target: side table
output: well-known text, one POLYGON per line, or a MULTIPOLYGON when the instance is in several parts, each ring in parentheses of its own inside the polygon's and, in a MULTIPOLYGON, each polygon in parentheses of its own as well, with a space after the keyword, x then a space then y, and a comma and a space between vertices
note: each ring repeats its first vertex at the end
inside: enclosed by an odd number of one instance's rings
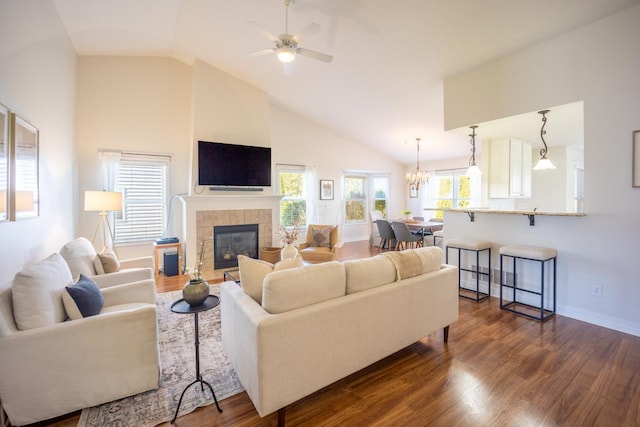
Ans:
POLYGON ((200 383, 203 392, 205 384, 210 390, 213 396, 218 412, 223 412, 218 403, 216 396, 212 387, 209 383, 202 379, 200 371, 199 342, 199 334, 198 313, 206 311, 215 307, 220 303, 219 297, 214 295, 209 295, 205 302, 197 306, 191 306, 183 299, 178 300, 173 303, 170 308, 172 312, 182 314, 194 314, 195 324, 195 351, 196 373, 196 379, 188 385, 185 388, 182 393, 173 419, 170 424, 175 423, 185 392, 194 384, 200 383))

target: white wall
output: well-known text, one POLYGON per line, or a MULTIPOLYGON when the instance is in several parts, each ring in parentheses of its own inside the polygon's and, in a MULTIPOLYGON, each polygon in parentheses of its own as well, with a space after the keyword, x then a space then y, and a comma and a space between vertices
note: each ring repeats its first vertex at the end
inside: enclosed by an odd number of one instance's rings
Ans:
POLYGON ((494 242, 495 249, 504 244, 531 244, 558 248, 558 313, 631 333, 640 336, 640 311, 636 308, 640 297, 639 277, 636 266, 639 258, 640 224, 638 220, 640 209, 640 190, 631 188, 631 132, 640 128, 640 80, 637 73, 640 68, 640 5, 623 12, 460 75, 445 80, 445 124, 448 129, 577 101, 584 100, 585 210, 587 216, 583 218, 559 217, 537 217, 535 227, 530 227, 525 216, 478 214, 472 224, 464 213, 446 214, 446 234, 486 239, 494 242), (591 296, 592 285, 602 285, 602 297, 591 296))
POLYGON ((28 263, 42 259, 56 251, 74 235, 76 193, 74 191, 75 176, 74 172, 75 74, 75 53, 55 9, 50 2, 28 2, 17 0, 2 0, 0 6, 0 101, 38 128, 40 132, 39 156, 40 160, 39 172, 40 216, 34 219, 0 223, 0 286, 8 286, 16 272, 28 263))
MULTIPOLYGON (((333 132, 296 114, 272 105, 270 109, 272 155, 274 163, 295 164, 316 167, 317 178, 334 180, 334 201, 316 201, 318 209, 317 218, 318 223, 336 224, 342 222, 342 175, 344 170, 352 170, 389 173, 391 187, 389 191, 389 216, 399 217, 400 211, 405 209, 405 186, 404 181, 405 167, 372 150, 365 146, 333 132)), ((368 239, 370 231, 369 222, 365 224, 341 226, 341 237, 344 242, 368 239)))

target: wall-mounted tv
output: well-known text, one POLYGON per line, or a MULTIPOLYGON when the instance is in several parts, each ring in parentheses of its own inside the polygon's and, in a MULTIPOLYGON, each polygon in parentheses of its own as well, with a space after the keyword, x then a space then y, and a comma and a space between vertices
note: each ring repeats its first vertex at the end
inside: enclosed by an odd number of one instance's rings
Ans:
POLYGON ((219 186, 258 187, 271 186, 271 148, 223 143, 217 142, 198 141, 198 185, 219 186))

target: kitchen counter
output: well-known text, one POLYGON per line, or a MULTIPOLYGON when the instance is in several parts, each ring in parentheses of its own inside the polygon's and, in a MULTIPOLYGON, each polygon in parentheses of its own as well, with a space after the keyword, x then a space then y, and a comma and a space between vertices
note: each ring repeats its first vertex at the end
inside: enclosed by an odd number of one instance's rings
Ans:
POLYGON ((506 210, 483 208, 424 208, 424 210, 431 211, 456 212, 468 213, 471 222, 475 221, 475 213, 520 215, 528 216, 531 227, 535 225, 535 215, 558 216, 585 217, 586 213, 568 212, 555 212, 532 210, 506 210))

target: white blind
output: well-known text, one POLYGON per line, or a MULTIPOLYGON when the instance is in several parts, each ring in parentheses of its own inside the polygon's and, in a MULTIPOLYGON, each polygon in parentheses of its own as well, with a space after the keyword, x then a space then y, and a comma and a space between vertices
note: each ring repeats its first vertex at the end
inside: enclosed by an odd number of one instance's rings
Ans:
POLYGON ((115 213, 115 237, 116 243, 125 243, 154 240, 162 236, 166 223, 166 213, 167 187, 170 160, 170 156, 132 154, 122 153, 118 175, 118 191, 122 191, 123 199, 123 210, 115 213))

